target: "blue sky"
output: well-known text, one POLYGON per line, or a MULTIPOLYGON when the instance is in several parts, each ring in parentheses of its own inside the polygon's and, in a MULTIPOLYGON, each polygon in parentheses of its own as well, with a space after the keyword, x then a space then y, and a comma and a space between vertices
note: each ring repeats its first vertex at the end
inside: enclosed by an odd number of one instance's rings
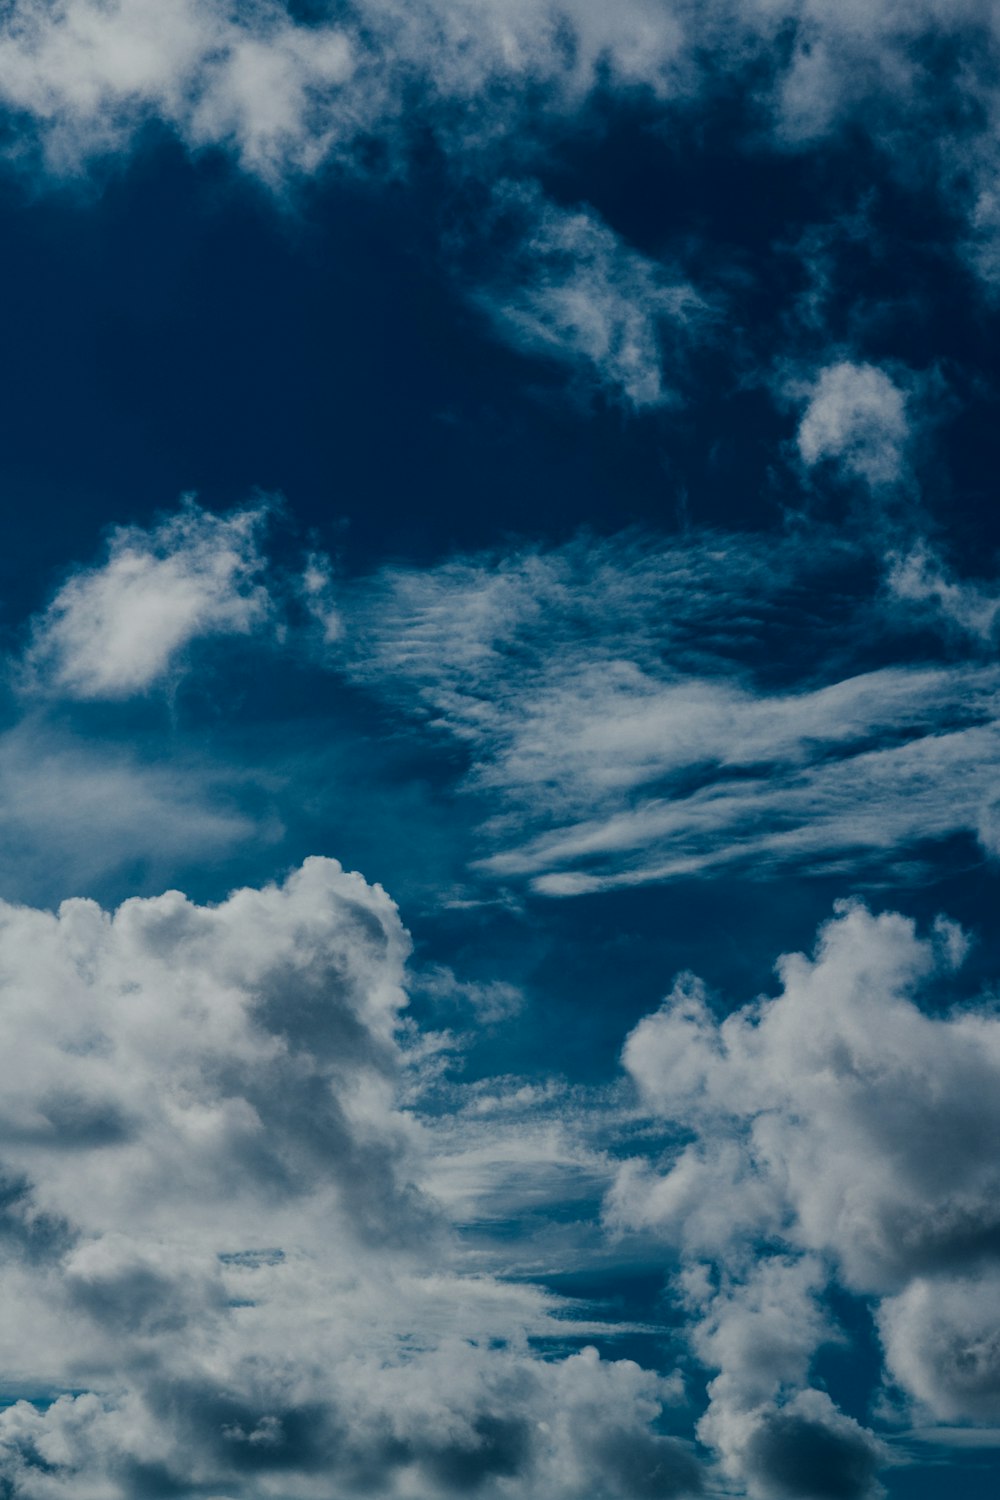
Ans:
POLYGON ((734 1496, 758 1500, 980 1500, 996 1491, 1000 1446, 1000 950, 994 920, 1000 847, 1000 587, 997 564, 1000 28, 985 0, 617 0, 268 0, 232 7, 214 0, 12 0, 0 14, 0 485, 7 523, 0 573, 0 1493, 24 1499, 650 1500, 734 1496))

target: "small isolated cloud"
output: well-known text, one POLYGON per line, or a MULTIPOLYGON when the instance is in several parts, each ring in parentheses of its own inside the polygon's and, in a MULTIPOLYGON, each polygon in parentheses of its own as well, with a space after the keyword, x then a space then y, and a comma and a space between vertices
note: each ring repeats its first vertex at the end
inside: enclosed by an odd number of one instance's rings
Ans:
POLYGON ((690 285, 631 248, 589 207, 565 208, 546 200, 537 187, 507 182, 494 192, 493 211, 511 242, 501 275, 474 299, 487 313, 503 339, 527 353, 560 363, 628 408, 638 411, 664 405, 674 399, 669 368, 679 362, 679 348, 695 323, 704 319, 705 307, 690 285))
POLYGON ((782 991, 721 1016, 692 975, 681 979, 661 1009, 635 1027, 622 1057, 646 1110, 676 1128, 678 1140, 657 1168, 636 1160, 622 1168, 607 1207, 613 1222, 660 1235, 683 1259, 678 1288, 693 1319, 692 1346, 714 1376, 701 1433, 761 1500, 827 1495, 861 1498, 876 1493, 875 1473, 886 1458, 882 1446, 809 1384, 819 1348, 842 1338, 824 1291, 834 1282, 871 1304, 883 1339, 887 1375, 907 1394, 921 1419, 996 1425, 1000 1414, 1000 1346, 994 1325, 1000 1262, 1000 1171, 994 1145, 1000 1125, 1000 1020, 994 1007, 926 1012, 915 999, 922 985, 952 972, 964 948, 943 922, 922 938, 908 919, 845 902, 821 932, 814 956, 788 955, 778 963, 782 991))
POLYGON ((192 503, 151 530, 122 526, 111 532, 105 562, 73 574, 61 587, 46 611, 36 621, 26 659, 30 680, 52 692, 78 699, 115 699, 146 691, 171 673, 184 649, 197 637, 248 635, 267 619, 270 599, 260 579, 264 563, 257 543, 267 510, 258 506, 218 517, 192 503))
POLYGON ((843 360, 823 368, 813 382, 800 390, 805 403, 796 438, 799 455, 809 469, 823 462, 831 462, 845 478, 862 482, 874 490, 900 483, 907 474, 907 448, 911 434, 906 392, 883 370, 871 364, 843 360))

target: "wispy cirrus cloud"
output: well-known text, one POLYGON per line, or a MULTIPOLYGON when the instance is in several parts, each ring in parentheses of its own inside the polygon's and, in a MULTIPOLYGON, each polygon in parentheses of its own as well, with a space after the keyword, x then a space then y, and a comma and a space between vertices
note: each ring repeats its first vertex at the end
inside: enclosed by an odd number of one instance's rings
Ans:
POLYGON ((957 833, 995 847, 994 775, 1000 678, 990 663, 935 661, 852 671, 878 615, 877 599, 854 599, 855 625, 839 625, 838 664, 823 667, 829 625, 808 586, 810 568, 837 567, 836 548, 802 551, 795 542, 766 547, 752 539, 714 537, 668 544, 582 541, 567 549, 447 564, 428 573, 390 572, 351 595, 356 646, 346 657, 350 673, 462 745, 469 760, 465 787, 492 803, 480 869, 493 877, 528 879, 545 894, 568 895, 734 867, 762 875, 781 867, 870 869, 957 833), (787 682, 768 685, 763 675, 776 652, 786 661, 787 682), (799 652, 805 681, 794 669, 799 652))
POLYGON ((545 199, 537 185, 508 182, 494 190, 490 207, 509 245, 499 277, 473 295, 501 337, 518 349, 567 366, 577 373, 582 387, 592 384, 634 411, 661 407, 678 398, 669 381, 683 361, 682 348, 708 319, 707 305, 686 280, 631 248, 588 206, 560 207, 545 199), (671 346, 668 360, 663 345, 671 346))

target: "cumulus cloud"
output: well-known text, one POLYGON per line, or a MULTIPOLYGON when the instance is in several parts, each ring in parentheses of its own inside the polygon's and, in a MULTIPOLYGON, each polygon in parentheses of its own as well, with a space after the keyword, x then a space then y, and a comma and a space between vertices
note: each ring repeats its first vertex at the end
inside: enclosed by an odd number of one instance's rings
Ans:
POLYGON ((675 1385, 628 1361, 601 1361, 593 1349, 549 1362, 531 1354, 527 1338, 582 1336, 587 1325, 559 1317, 552 1297, 466 1265, 441 1205, 427 1189, 430 1135, 399 1103, 407 1062, 400 1025, 409 939, 386 893, 328 859, 312 859, 280 885, 237 891, 217 907, 198 907, 179 892, 128 901, 111 914, 86 899, 65 902, 56 913, 0 904, 0 1162, 1 1351, 9 1390, 24 1397, 0 1412, 0 1481, 24 1497, 171 1493, 320 1494, 335 1489, 426 1497, 467 1493, 572 1499, 595 1484, 609 1497, 694 1495, 702 1486, 690 1449, 655 1426, 675 1385))
POLYGON ((168 675, 186 646, 199 637, 249 634, 267 619, 270 599, 259 577, 265 564, 257 541, 267 512, 261 506, 217 517, 192 503, 153 528, 117 527, 109 537, 106 561, 75 573, 64 583, 45 612, 36 621, 26 663, 33 682, 71 698, 114 699, 145 691, 168 675))
POLYGON ((676 1127, 678 1141, 656 1169, 637 1159, 623 1168, 607 1203, 612 1222, 659 1235, 682 1254, 681 1293, 695 1320, 692 1346, 715 1376, 701 1432, 759 1495, 869 1495, 885 1454, 877 1439, 835 1410, 826 1394, 810 1385, 814 1356, 824 1344, 842 1337, 823 1294, 833 1282, 871 1303, 883 1338, 887 1374, 930 1420, 996 1423, 999 1368, 993 1314, 1000 1257, 995 1140, 1000 1076, 1000 1023, 991 1005, 927 1011, 915 999, 922 985, 952 974, 966 947, 955 926, 942 920, 923 938, 909 919, 846 902, 821 932, 814 956, 789 955, 779 961, 781 992, 720 1016, 703 987, 691 976, 681 979, 661 1009, 634 1028, 622 1057, 646 1109, 676 1127))

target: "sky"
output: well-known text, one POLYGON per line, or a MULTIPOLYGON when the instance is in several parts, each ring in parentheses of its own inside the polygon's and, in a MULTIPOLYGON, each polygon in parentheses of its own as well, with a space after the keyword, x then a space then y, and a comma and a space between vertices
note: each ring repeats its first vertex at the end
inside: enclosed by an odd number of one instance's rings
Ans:
POLYGON ((6 536, 0 555, 0 1498, 14 1500, 988 1500, 1000 1481, 1000 662, 1000 422, 1000 12, 991 0, 7 0, 0 10, 0 481, 6 536))

